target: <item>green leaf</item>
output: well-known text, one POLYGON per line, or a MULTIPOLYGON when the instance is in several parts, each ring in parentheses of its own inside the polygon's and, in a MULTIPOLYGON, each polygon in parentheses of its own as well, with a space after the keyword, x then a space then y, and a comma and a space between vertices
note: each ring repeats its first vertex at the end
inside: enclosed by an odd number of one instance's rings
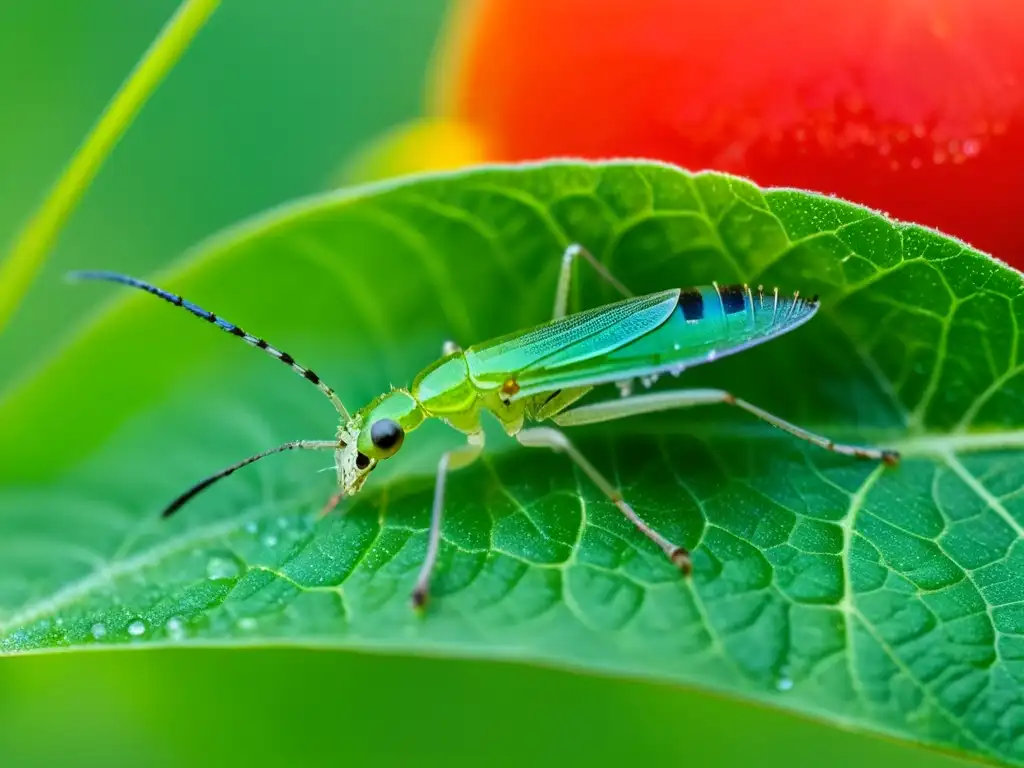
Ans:
MULTIPOLYGON (((459 437, 438 423, 422 427, 339 515, 316 519, 334 483, 325 455, 284 455, 252 466, 211 490, 167 523, 153 518, 170 498, 214 469, 291 438, 330 438, 336 426, 329 403, 281 366, 151 297, 105 285, 68 286, 112 302, 55 357, 0 396, 0 646, 7 652, 156 645, 293 645, 467 655, 535 661, 693 684, 854 727, 996 761, 1024 763, 1024 460, 1024 384, 1018 328, 1024 309, 1022 275, 951 239, 844 202, 791 190, 764 190, 718 173, 690 175, 662 165, 560 163, 426 177, 303 201, 233 230, 200 248, 158 282, 261 335, 315 369, 354 408, 392 385, 408 384, 450 338, 465 345, 542 321, 549 315, 561 251, 570 240, 584 242, 636 293, 712 281, 746 281, 822 295, 823 309, 811 324, 772 343, 658 385, 721 386, 801 425, 844 439, 900 448, 906 460, 893 470, 828 454, 721 406, 574 430, 573 439, 657 530, 694 551, 694 577, 686 582, 565 459, 493 438, 484 462, 449 477, 442 558, 429 613, 417 618, 407 598, 424 553, 435 462, 459 437)), ((581 267, 578 307, 612 300, 610 289, 581 267)))

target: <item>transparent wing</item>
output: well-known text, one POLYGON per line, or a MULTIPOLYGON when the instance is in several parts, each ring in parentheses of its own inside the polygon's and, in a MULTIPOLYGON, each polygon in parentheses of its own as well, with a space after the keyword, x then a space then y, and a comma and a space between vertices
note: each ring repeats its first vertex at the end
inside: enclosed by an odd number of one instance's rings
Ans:
POLYGON ((607 354, 644 336, 668 321, 678 305, 680 291, 675 289, 634 298, 567 316, 526 331, 511 334, 471 347, 464 352, 473 381, 483 388, 497 387, 509 378, 518 378, 526 371, 543 371, 546 366, 557 366, 607 354))
MULTIPOLYGON (((516 399, 564 388, 588 386, 669 372, 676 373, 693 366, 709 362, 771 340, 798 327, 812 318, 819 306, 816 297, 807 301, 797 295, 782 296, 777 292, 752 291, 746 286, 721 286, 711 285, 679 291, 674 305, 664 318, 655 323, 653 314, 636 310, 638 316, 652 320, 646 326, 623 319, 620 335, 611 325, 594 330, 584 338, 533 357, 505 376, 513 375, 519 387, 516 399)), ((663 311, 667 303, 656 305, 663 311)))

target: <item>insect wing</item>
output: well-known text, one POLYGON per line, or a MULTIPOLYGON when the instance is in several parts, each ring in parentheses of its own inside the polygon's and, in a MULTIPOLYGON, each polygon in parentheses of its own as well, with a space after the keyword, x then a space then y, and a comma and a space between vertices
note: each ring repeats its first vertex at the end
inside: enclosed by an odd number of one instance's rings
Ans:
POLYGON ((510 377, 518 379, 521 374, 529 370, 581 361, 591 357, 607 354, 651 332, 671 317, 678 304, 679 290, 673 289, 608 305, 568 316, 519 333, 510 334, 469 348, 464 355, 476 385, 486 388, 498 386, 510 377))
POLYGON ((564 388, 589 386, 670 372, 676 373, 693 366, 710 362, 771 340, 807 322, 817 312, 818 302, 804 300, 795 295, 781 298, 776 292, 754 294, 745 286, 712 286, 682 290, 669 316, 643 333, 623 333, 616 343, 606 343, 614 334, 599 331, 573 345, 536 360, 516 374, 517 399, 564 388))

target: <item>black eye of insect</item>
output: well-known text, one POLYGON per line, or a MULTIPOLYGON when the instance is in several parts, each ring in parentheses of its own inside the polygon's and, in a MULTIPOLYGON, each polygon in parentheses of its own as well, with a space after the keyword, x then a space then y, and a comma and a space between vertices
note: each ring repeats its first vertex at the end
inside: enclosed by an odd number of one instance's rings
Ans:
POLYGON ((370 462, 370 458, 361 452, 357 454, 355 462, 357 469, 364 470, 369 466, 370 462))
POLYGON ((390 455, 397 451, 404 439, 404 431, 398 423, 390 419, 380 419, 371 424, 370 435, 371 441, 377 449, 390 455))

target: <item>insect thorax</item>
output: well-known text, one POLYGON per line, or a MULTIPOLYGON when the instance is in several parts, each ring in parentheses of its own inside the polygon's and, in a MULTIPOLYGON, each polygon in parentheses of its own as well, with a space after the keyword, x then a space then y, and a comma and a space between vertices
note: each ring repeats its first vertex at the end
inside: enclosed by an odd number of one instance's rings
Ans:
POLYGON ((429 416, 442 419, 456 429, 468 433, 480 431, 480 415, 483 410, 491 411, 499 420, 506 431, 513 434, 521 428, 527 405, 524 401, 512 401, 498 388, 482 388, 473 381, 463 352, 456 352, 437 361, 420 373, 413 382, 410 392, 429 416))

